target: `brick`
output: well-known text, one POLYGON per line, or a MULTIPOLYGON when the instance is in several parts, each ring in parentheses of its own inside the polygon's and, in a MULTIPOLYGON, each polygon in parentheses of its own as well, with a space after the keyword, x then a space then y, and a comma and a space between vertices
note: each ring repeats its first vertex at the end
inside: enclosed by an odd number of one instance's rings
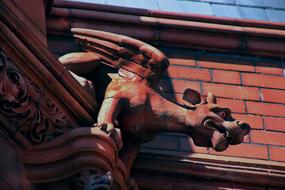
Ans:
POLYGON ((279 75, 283 75, 283 69, 279 68, 269 67, 256 66, 255 69, 257 73, 272 74, 279 75))
POLYGON ((170 65, 174 65, 173 64, 177 65, 192 66, 196 66, 196 61, 191 59, 187 59, 175 58, 169 58, 170 65))
POLYGON ((210 154, 221 155, 227 156, 242 157, 250 158, 263 159, 268 159, 268 151, 267 146, 250 144, 240 144, 238 145, 234 145, 229 147, 229 148, 222 152, 217 152, 212 149, 208 150, 210 151, 210 154))
MULTIPOLYGON (((217 98, 218 103, 220 106, 230 108, 233 113, 245 113, 245 105, 243 101, 239 100, 228 99, 222 98, 217 98)), ((164 97, 175 102, 180 103, 178 104, 183 104, 183 94, 181 93, 174 93, 168 92, 164 92, 162 93, 164 97)))
POLYGON ((279 76, 268 75, 260 74, 247 73, 243 73, 242 76, 242 83, 245 85, 263 87, 274 88, 285 89, 285 77, 279 76))
POLYGON ((250 143, 251 142, 250 138, 250 134, 249 134, 245 136, 244 135, 243 143, 250 143))
POLYGON ((285 148, 275 147, 269 147, 269 151, 271 160, 285 162, 285 148))
POLYGON ((241 64, 237 64, 223 63, 218 62, 202 61, 197 61, 197 65, 201 67, 209 68, 213 68, 227 70, 242 71, 253 72, 255 71, 254 66, 241 64))
POLYGON ((285 133, 272 132, 268 131, 252 130, 250 134, 252 143, 259 143, 269 145, 274 145, 285 146, 285 133))
POLYGON ((184 152, 193 153, 201 153, 205 154, 208 153, 208 148, 204 147, 199 147, 195 145, 192 139, 192 138, 186 136, 182 137, 182 135, 179 139, 180 151, 184 152))
POLYGON ((181 105, 184 105, 183 96, 183 94, 181 93, 176 93, 164 92, 162 93, 163 97, 164 97, 169 100, 173 102, 177 103, 181 105))
POLYGON ((217 101, 219 105, 230 108, 232 112, 239 113, 244 113, 245 111, 245 105, 243 101, 239 100, 228 99, 222 98, 217 98, 217 101))
POLYGON ((178 139, 179 138, 175 135, 165 134, 161 134, 159 135, 158 135, 150 142, 144 144, 143 147, 146 148, 158 149, 171 150, 179 150, 178 139))
POLYGON ((168 92, 164 92, 162 93, 163 97, 167 98, 167 99, 172 101, 175 102, 180 103, 178 104, 183 104, 183 99, 182 101, 183 97, 183 94, 181 93, 174 93, 168 92))
POLYGON ((278 131, 282 131, 285 132, 285 118, 278 118, 268 117, 264 117, 264 119, 265 129, 270 130, 278 131))
POLYGON ((247 112, 252 114, 256 114, 270 116, 285 116, 285 106, 283 105, 277 104, 265 103, 257 102, 253 102, 248 101, 246 104, 247 112))
POLYGON ((238 99, 253 100, 259 100, 259 89, 257 88, 250 87, 246 87, 230 85, 219 84, 209 83, 203 83, 203 91, 204 93, 211 92, 215 94, 216 96, 221 97, 238 99))
POLYGON ((283 90, 279 90, 265 89, 261 89, 261 93, 263 98, 263 101, 269 102, 284 103, 285 103, 285 91, 283 90))
POLYGON ((239 72, 229 71, 217 70, 213 70, 213 81, 216 82, 222 83, 235 84, 241 84, 240 72, 239 74, 239 72))
POLYGON ((200 83, 195 81, 177 80, 173 79, 173 80, 162 79, 160 82, 160 86, 164 92, 170 92, 183 93, 186 88, 190 88, 195 90, 199 92, 201 91, 200 84, 200 83))
POLYGON ((210 71, 207 69, 192 68, 177 66, 170 66, 167 73, 169 77, 174 78, 185 79, 200 80, 207 81, 211 81, 211 78, 210 71))
POLYGON ((232 114, 233 117, 238 120, 246 122, 250 125, 252 129, 261 129, 265 128, 263 126, 262 117, 260 116, 252 115, 236 114, 232 114))

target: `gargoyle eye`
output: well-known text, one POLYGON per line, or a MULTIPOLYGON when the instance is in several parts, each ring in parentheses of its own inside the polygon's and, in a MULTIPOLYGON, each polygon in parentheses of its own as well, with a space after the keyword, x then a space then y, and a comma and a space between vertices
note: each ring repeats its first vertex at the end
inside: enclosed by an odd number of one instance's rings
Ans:
POLYGON ((2 60, 0 56, 0 72, 4 67, 4 59, 2 60))
POLYGON ((216 108, 212 108, 211 111, 215 113, 217 115, 222 119, 224 120, 228 120, 231 119, 231 110, 227 108, 215 107, 216 108))
POLYGON ((16 83, 20 80, 20 77, 17 72, 13 71, 8 71, 8 76, 11 81, 11 82, 16 83))
POLYGON ((225 120, 226 120, 228 116, 227 112, 223 111, 218 111, 220 112, 216 113, 219 117, 225 120))

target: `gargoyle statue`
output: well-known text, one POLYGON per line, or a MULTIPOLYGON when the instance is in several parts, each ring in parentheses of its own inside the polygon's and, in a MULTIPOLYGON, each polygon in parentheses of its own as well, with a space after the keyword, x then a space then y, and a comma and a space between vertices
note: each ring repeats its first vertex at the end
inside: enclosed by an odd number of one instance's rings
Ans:
MULTIPOLYGON (((85 52, 70 53, 60 58, 60 61, 70 70, 77 74, 81 74, 92 70, 101 63, 118 69, 118 73, 112 75, 112 79, 106 89, 104 98, 97 119, 97 126, 108 133, 112 133, 119 147, 120 147, 120 135, 115 129, 120 128, 124 145, 121 151, 120 156, 123 161, 126 165, 129 173, 133 161, 137 154, 141 143, 150 141, 157 134, 163 132, 172 132, 183 133, 189 135, 197 146, 210 147, 217 151, 223 151, 230 145, 234 145, 243 142, 243 137, 250 132, 250 126, 246 123, 232 118, 230 109, 221 106, 216 103, 216 99, 214 95, 209 93, 207 97, 202 96, 197 92, 191 89, 186 89, 183 98, 186 105, 180 105, 168 100, 161 95, 159 88, 159 81, 161 74, 168 68, 168 59, 164 54, 155 48, 143 42, 124 36, 100 31, 85 29, 73 28, 72 31, 76 40, 82 47, 85 52)), ((82 84, 90 84, 87 80, 80 78, 82 84)))

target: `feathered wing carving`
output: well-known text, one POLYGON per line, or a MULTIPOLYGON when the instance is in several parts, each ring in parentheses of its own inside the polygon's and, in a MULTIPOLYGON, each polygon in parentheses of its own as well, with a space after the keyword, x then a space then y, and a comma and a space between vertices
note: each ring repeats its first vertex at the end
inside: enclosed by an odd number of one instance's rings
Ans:
POLYGON ((141 41, 125 36, 96 30, 76 28, 72 28, 71 30, 74 36, 78 43, 82 46, 83 50, 91 52, 95 54, 101 63, 108 65, 112 67, 119 68, 119 73, 121 69, 134 73, 139 76, 146 79, 150 82, 158 82, 161 75, 168 67, 168 60, 166 56, 161 52, 157 49, 141 41))

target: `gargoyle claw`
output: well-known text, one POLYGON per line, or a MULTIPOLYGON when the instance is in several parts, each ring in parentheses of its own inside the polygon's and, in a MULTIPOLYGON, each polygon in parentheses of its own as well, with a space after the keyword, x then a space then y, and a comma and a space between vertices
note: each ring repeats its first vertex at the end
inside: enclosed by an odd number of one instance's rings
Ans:
POLYGON ((104 123, 100 124, 97 124, 96 127, 97 127, 101 130, 103 131, 110 137, 115 141, 116 145, 119 150, 121 149, 123 145, 122 141, 121 132, 119 128, 115 128, 114 124, 110 123, 104 123))
POLYGON ((115 126, 114 128, 114 125, 111 123, 106 124, 108 123, 101 123, 103 124, 98 124, 97 127, 101 130, 107 133, 108 135, 113 129, 114 131, 115 126))

